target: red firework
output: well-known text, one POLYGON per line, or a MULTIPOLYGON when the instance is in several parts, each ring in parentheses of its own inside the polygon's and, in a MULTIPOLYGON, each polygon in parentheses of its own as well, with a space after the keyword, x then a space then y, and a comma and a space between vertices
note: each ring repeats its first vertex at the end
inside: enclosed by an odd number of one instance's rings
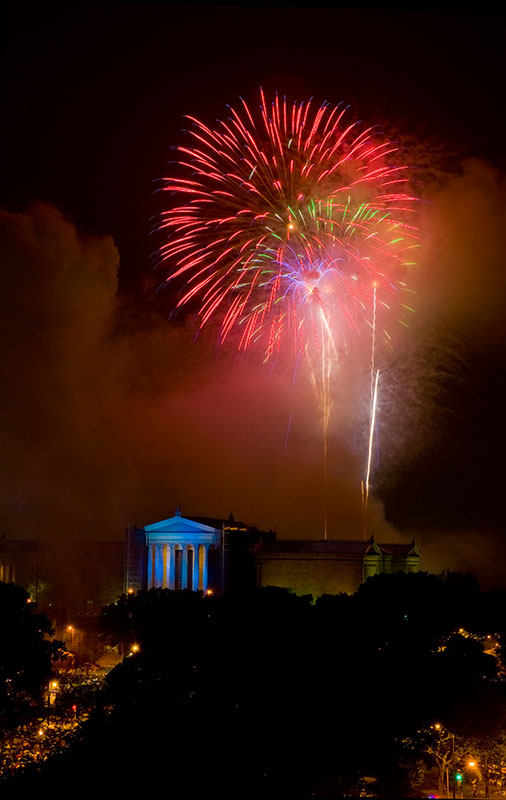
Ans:
POLYGON ((216 316, 220 321, 220 339, 222 343, 236 326, 240 332, 238 346, 241 350, 260 339, 268 358, 288 331, 297 349, 306 348, 309 336, 317 338, 322 322, 334 341, 351 329, 359 330, 363 321, 370 323, 373 305, 392 313, 392 304, 405 307, 398 292, 407 287, 409 269, 414 263, 414 248, 418 246, 417 230, 411 219, 416 202, 408 187, 407 167, 398 163, 396 144, 380 140, 376 128, 346 121, 347 108, 326 103, 314 108, 311 101, 289 104, 277 96, 269 105, 261 91, 261 104, 255 114, 243 100, 240 112, 230 107, 228 119, 211 128, 190 116, 192 145, 178 148, 181 176, 164 178, 164 189, 177 198, 174 205, 161 216, 160 228, 169 234, 159 253, 159 261, 169 264, 168 282, 180 278, 185 283, 177 308, 197 298, 201 327, 216 316))

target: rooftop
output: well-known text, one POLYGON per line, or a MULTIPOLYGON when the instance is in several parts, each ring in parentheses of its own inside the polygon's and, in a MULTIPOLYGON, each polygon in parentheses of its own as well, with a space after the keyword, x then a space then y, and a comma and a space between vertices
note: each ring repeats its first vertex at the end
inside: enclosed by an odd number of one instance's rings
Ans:
POLYGON ((322 540, 295 540, 291 539, 260 542, 254 547, 256 553, 287 554, 332 554, 355 555, 380 554, 396 556, 420 555, 414 541, 406 544, 402 543, 378 543, 372 538, 368 540, 336 540, 332 539, 322 540))

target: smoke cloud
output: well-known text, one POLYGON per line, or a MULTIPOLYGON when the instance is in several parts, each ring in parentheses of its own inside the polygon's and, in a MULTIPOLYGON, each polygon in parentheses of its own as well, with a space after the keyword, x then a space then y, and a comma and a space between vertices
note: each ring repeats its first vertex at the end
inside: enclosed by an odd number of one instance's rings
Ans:
MULTIPOLYGON (((322 457, 320 423, 310 391, 296 391, 286 376, 251 360, 240 363, 232 353, 215 353, 207 336, 195 341, 191 324, 175 326, 161 318, 139 318, 117 294, 119 255, 110 237, 84 237, 55 209, 39 204, 24 214, 1 213, 4 276, 4 309, 2 319, 4 354, 1 406, 2 434, 2 528, 7 535, 19 538, 119 538, 127 522, 142 524, 171 515, 178 504, 187 514, 240 517, 263 528, 277 527, 284 536, 322 536, 322 457)), ((333 459, 329 485, 330 515, 341 536, 358 534, 360 523, 355 457, 338 447, 333 459)))

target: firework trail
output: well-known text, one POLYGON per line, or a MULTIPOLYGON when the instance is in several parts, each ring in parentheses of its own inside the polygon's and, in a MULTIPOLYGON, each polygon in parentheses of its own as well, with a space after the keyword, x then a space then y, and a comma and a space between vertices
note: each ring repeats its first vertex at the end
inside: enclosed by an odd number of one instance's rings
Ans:
POLYGON ((377 388, 379 377, 379 369, 376 373, 375 367, 376 347, 377 296, 376 285, 374 283, 373 296, 373 303, 371 333, 370 381, 369 418, 369 437, 367 461, 365 480, 362 481, 362 502, 363 528, 364 538, 366 538, 367 532, 367 522, 370 485, 370 478, 372 457, 374 438, 374 429, 376 413, 377 395, 377 388))
MULTIPOLYGON (((166 282, 175 282, 180 293, 176 308, 197 303, 200 328, 213 320, 219 322, 219 344, 233 338, 238 350, 261 346, 266 361, 276 356, 286 340, 297 362, 301 352, 305 355, 322 413, 325 454, 329 420, 332 407, 331 376, 352 335, 365 336, 373 310, 375 338, 377 317, 396 318, 408 307, 401 302, 419 238, 412 218, 415 200, 408 188, 407 167, 395 163, 396 144, 380 140, 378 130, 346 119, 347 109, 340 105, 289 102, 276 96, 269 104, 261 90, 259 109, 253 110, 243 101, 238 111, 229 107, 228 118, 211 128, 191 116, 190 145, 178 147, 179 158, 175 176, 164 178, 163 190, 174 196, 169 209, 162 214, 158 226, 168 237, 158 253, 157 263, 170 266, 166 282)), ((374 373, 374 340, 371 379, 374 373)))
POLYGON ((374 383, 374 387, 371 400, 368 453, 366 474, 363 492, 364 524, 364 537, 367 530, 367 518, 369 498, 370 488, 370 479, 372 458, 375 426, 377 405, 377 400, 379 376, 380 372, 378 368, 375 376, 374 383))

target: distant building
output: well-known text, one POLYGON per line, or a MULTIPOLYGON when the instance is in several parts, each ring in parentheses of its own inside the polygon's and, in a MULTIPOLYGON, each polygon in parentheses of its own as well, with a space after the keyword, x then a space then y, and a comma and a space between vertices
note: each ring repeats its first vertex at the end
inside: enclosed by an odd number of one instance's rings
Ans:
POLYGON ((369 577, 380 573, 407 572, 417 572, 419 568, 420 553, 414 541, 409 544, 391 543, 387 544, 377 543, 372 537, 369 541, 359 540, 290 540, 274 539, 258 542, 253 548, 256 567, 256 582, 258 586, 274 586, 285 587, 298 594, 336 594, 342 592, 351 594, 369 577))
POLYGON ((182 517, 178 509, 173 517, 146 526, 142 529, 134 528, 127 532, 125 591, 146 588, 167 588, 175 590, 187 589, 206 592, 211 588, 221 588, 216 585, 216 576, 219 584, 221 578, 220 559, 222 548, 222 530, 211 526, 182 517), (212 579, 210 581, 210 564, 212 564, 212 579))
POLYGON ((17 578, 17 550, 16 545, 2 537, 0 540, 0 581, 7 583, 16 582, 17 578))
POLYGON ((234 519, 233 514, 227 519, 200 517, 184 518, 178 509, 173 517, 140 528, 131 526, 126 532, 124 592, 155 588, 166 588, 176 590, 187 589, 206 592, 220 592, 249 584, 254 586, 254 561, 247 551, 251 545, 274 534, 264 534, 234 519))
POLYGON ((420 553, 414 541, 409 544, 381 544, 371 540, 278 540, 273 532, 266 533, 235 521, 231 514, 228 520, 199 517, 184 518, 178 509, 173 517, 140 528, 134 527, 127 530, 125 554, 125 592, 151 588, 186 589, 207 592, 234 590, 256 585, 285 587, 299 594, 354 593, 360 584, 372 575, 399 571, 414 572, 419 570, 420 553))

